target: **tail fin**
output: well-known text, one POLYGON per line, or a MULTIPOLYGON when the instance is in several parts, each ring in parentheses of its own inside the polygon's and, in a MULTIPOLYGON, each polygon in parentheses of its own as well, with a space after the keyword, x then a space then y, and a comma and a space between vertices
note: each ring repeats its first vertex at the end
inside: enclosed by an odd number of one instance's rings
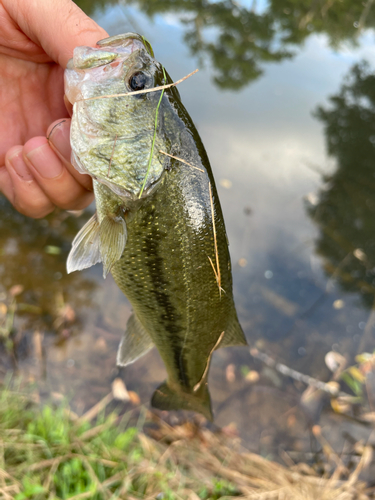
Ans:
POLYGON ((213 417, 209 392, 206 383, 202 384, 198 391, 195 393, 187 393, 182 391, 177 391, 170 387, 167 382, 163 382, 155 391, 150 402, 152 406, 161 410, 177 410, 181 409, 193 411, 200 413, 205 416, 208 420, 212 421, 213 417))

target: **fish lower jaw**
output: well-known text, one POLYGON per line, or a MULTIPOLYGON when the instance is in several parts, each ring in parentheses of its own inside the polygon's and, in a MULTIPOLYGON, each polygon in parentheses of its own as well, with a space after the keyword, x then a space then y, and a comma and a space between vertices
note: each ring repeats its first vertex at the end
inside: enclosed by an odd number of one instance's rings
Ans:
POLYGON ((96 181, 104 185, 108 188, 117 196, 123 200, 126 205, 128 201, 129 202, 135 202, 146 198, 152 194, 159 186, 164 175, 164 174, 155 182, 143 190, 142 194, 140 194, 142 190, 141 186, 137 187, 137 190, 129 190, 122 186, 113 183, 107 179, 94 176, 88 172, 86 172, 96 181))

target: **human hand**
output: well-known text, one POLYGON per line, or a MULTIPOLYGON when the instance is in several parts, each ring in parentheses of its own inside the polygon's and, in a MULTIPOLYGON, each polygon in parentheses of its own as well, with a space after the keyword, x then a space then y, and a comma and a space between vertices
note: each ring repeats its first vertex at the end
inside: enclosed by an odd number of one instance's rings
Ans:
POLYGON ((69 141, 70 119, 64 104, 63 71, 72 55, 74 47, 81 45, 95 46, 97 41, 109 35, 70 0, 0 0, 0 110, 0 190, 19 212, 34 218, 44 217, 57 206, 66 209, 82 209, 93 200, 91 178, 78 173, 70 163, 70 145, 69 141))

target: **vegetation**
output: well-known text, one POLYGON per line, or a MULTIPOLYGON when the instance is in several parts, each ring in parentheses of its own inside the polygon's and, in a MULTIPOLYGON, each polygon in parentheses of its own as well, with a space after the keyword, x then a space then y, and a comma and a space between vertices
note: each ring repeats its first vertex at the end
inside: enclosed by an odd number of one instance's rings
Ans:
POLYGON ((104 409, 110 397, 79 418, 66 406, 39 406, 23 393, 2 389, 0 393, 0 499, 26 500, 91 499, 181 499, 257 498, 320 499, 368 499, 364 484, 357 481, 364 457, 347 481, 340 480, 340 473, 335 472, 331 479, 321 477, 310 467, 304 464, 287 469, 260 456, 239 450, 239 443, 231 437, 229 447, 224 433, 216 435, 191 422, 171 428, 152 414, 148 414, 148 436, 137 426, 128 425, 129 415, 120 416, 113 412, 104 416, 104 409))

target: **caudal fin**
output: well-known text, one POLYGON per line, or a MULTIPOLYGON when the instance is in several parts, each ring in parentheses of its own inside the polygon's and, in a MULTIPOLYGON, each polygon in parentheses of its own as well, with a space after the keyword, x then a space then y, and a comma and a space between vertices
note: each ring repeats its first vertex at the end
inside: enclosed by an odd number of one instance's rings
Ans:
POLYGON ((181 391, 177 391, 172 388, 165 382, 157 388, 152 397, 151 402, 152 406, 161 410, 177 410, 181 409, 198 412, 205 416, 208 420, 212 421, 213 417, 209 392, 206 384, 202 384, 198 391, 195 393, 188 393, 181 391))

